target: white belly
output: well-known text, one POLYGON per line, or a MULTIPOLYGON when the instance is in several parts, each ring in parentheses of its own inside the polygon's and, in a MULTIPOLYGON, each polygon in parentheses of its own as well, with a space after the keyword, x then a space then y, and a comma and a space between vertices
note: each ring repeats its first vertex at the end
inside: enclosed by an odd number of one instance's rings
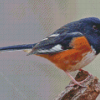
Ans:
POLYGON ((78 63, 76 65, 72 66, 71 70, 66 70, 68 71, 72 71, 79 70, 79 69, 84 67, 94 60, 94 59, 96 56, 96 52, 93 48, 92 51, 87 53, 85 53, 81 56, 84 56, 81 61, 78 62, 77 60, 78 63))

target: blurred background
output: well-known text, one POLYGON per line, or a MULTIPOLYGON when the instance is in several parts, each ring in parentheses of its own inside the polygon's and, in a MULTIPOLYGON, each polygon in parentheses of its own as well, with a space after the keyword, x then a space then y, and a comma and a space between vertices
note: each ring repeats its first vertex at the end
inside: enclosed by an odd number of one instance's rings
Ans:
MULTIPOLYGON (((25 44, 38 42, 45 37, 52 33, 57 29, 66 24, 72 21, 78 20, 82 18, 89 17, 96 17, 100 18, 100 0, 1 0, 0 3, 0 47, 4 46, 20 44, 25 44)), ((26 56, 26 53, 22 51, 18 52, 14 52, 10 53, 10 52, 1 53, 0 56, 0 100, 53 100, 68 84, 70 80, 68 76, 61 70, 55 67, 55 65, 43 58, 38 57, 33 55, 29 56, 26 56)), ((100 77, 100 56, 98 56, 93 62, 84 68, 86 70, 93 74, 95 76, 100 77)), ((74 77, 77 73, 78 72, 73 72, 72 74, 74 77)), ((100 100, 99 96, 97 100, 100 100)))

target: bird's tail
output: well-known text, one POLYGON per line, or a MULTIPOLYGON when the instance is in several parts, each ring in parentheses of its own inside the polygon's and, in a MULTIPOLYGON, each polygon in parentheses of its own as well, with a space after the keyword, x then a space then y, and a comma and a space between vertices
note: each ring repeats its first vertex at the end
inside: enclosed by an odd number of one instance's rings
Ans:
POLYGON ((23 51, 28 53, 31 52, 32 48, 36 45, 36 43, 34 44, 28 44, 16 45, 3 47, 0 47, 0 52, 11 51, 19 50, 23 50, 23 51))

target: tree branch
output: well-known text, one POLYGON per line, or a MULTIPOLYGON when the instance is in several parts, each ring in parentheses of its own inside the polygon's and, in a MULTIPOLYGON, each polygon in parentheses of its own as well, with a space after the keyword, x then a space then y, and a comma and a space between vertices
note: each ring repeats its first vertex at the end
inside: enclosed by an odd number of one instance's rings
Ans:
MULTIPOLYGON (((100 92, 100 82, 98 82, 98 78, 94 76, 90 76, 92 77, 89 77, 87 81, 85 81, 82 85, 86 86, 87 87, 82 87, 75 85, 77 86, 71 87, 67 86, 64 91, 60 92, 62 93, 58 95, 56 99, 53 100, 96 100, 96 99, 100 92)), ((85 79, 87 76, 88 78, 88 73, 86 73, 86 72, 82 70, 80 73, 79 71, 75 78, 77 81, 81 81, 85 79)), ((72 80, 69 85, 73 84, 72 80)))

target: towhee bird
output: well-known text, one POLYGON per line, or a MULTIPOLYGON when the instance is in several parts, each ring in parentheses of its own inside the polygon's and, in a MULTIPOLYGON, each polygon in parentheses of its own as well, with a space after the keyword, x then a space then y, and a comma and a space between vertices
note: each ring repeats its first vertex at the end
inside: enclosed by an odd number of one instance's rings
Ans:
MULTIPOLYGON (((69 72, 79 70, 81 71, 83 67, 84 67, 90 63, 90 62, 94 60, 94 59, 100 52, 100 19, 94 17, 90 17, 88 18, 80 19, 80 20, 69 23, 63 26, 59 29, 57 30, 52 34, 40 41, 40 42, 32 44, 14 45, 15 46, 0 47, 0 51, 20 50, 23 50, 29 54, 26 55, 30 55, 33 54, 38 56, 43 57, 49 60, 53 63, 59 68, 63 70, 72 80, 74 83, 73 87, 75 85, 83 86, 82 85, 82 84, 87 78, 84 80, 80 82, 78 82, 71 76, 69 72)), ((90 76, 92 75, 90 74, 89 74, 90 76)))

